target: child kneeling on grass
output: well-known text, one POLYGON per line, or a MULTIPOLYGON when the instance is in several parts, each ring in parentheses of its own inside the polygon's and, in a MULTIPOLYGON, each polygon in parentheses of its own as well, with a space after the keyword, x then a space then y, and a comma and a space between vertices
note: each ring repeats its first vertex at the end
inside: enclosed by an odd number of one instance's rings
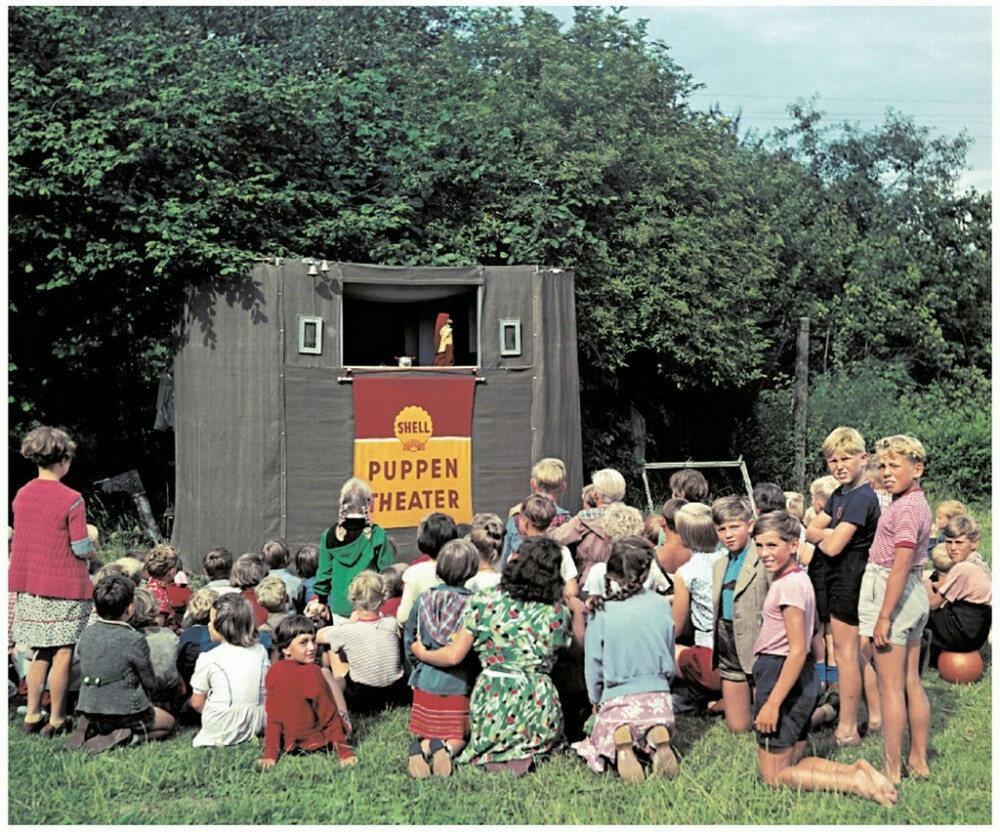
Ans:
POLYGON ((150 704, 150 693, 156 685, 147 640, 127 623, 133 612, 134 584, 123 576, 111 575, 100 580, 93 589, 93 600, 100 620, 84 629, 77 646, 83 676, 78 704, 81 716, 74 733, 67 742, 68 749, 84 748, 92 753, 98 753, 131 741, 136 742, 167 737, 173 730, 176 721, 169 713, 150 704))
POLYGON ((470 541, 459 539, 446 542, 438 555, 436 573, 443 583, 423 591, 417 598, 405 626, 404 643, 413 670, 408 680, 414 694, 409 729, 416 737, 409 746, 408 774, 418 779, 432 774, 448 777, 452 771, 452 759, 465 748, 470 731, 470 692, 480 669, 475 654, 469 654, 457 666, 439 668, 416 659, 411 644, 418 639, 429 651, 447 646, 461 628, 467 601, 472 592, 464 585, 477 574, 480 562, 479 551, 470 541))
POLYGON ((851 793, 891 807, 899 796, 890 781, 863 758, 850 765, 815 757, 803 758, 811 717, 819 697, 819 683, 814 664, 808 660, 809 640, 815 624, 815 595, 810 581, 795 559, 801 527, 799 521, 783 510, 760 516, 754 527, 756 549, 763 565, 772 579, 763 607, 763 622, 753 650, 757 657, 753 669, 756 694, 754 711, 760 775, 769 786, 788 786, 803 790, 823 790, 851 793))
POLYGON ((258 764, 266 769, 275 765, 281 753, 335 750, 342 767, 355 764, 357 759, 347 742, 348 731, 339 712, 331 687, 319 666, 315 663, 316 653, 315 624, 305 615, 290 615, 279 622, 274 635, 274 646, 283 658, 272 666, 266 676, 266 706, 267 721, 264 740, 264 753, 258 764))
POLYGON ((652 772, 668 777, 676 776, 679 764, 670 745, 669 730, 675 724, 668 678, 674 673, 674 625, 668 601, 645 586, 656 552, 650 542, 640 536, 627 536, 613 543, 608 561, 603 596, 593 594, 588 602, 597 610, 587 626, 585 641, 586 683, 597 718, 589 736, 572 745, 593 770, 602 773, 608 760, 613 760, 621 779, 630 782, 641 782, 644 778, 643 769, 635 753, 635 747, 652 759, 652 772))

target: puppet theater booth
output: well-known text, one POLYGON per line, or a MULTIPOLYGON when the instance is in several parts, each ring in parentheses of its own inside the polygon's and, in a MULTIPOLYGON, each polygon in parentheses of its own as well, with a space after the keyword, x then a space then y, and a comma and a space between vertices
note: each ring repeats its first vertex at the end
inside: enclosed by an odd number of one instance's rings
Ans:
POLYGON ((285 537, 293 553, 336 522, 340 487, 354 474, 370 482, 375 493, 372 519, 390 533, 402 561, 416 557, 416 525, 431 511, 444 511, 461 524, 482 510, 501 514, 528 494, 532 462, 549 455, 563 459, 568 468, 564 506, 577 509, 583 476, 573 273, 535 267, 412 268, 272 259, 238 280, 203 286, 189 294, 175 363, 176 516, 171 542, 180 551, 186 568, 200 574, 203 554, 222 545, 238 556, 275 537, 285 537), (433 366, 441 315, 452 318, 453 365, 433 366))

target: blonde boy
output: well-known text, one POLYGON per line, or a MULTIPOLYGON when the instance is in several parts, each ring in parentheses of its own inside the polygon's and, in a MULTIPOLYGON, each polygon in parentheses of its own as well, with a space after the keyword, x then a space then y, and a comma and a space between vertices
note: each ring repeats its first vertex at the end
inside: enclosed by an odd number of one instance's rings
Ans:
POLYGON ((830 432, 821 449, 831 474, 840 484, 807 529, 806 538, 818 548, 813 560, 823 559, 823 584, 838 669, 840 705, 835 741, 840 746, 861 746, 861 739, 858 727, 858 709, 865 679, 868 687, 869 726, 873 727, 881 721, 874 677, 859 643, 858 608, 862 579, 880 514, 878 499, 867 478, 868 456, 863 438, 857 430, 847 427, 839 427, 830 432))
POLYGON ((882 481, 894 500, 880 519, 864 576, 859 607, 860 633, 872 638, 876 651, 874 656, 883 718, 883 772, 896 785, 902 777, 902 745, 907 723, 910 731, 909 770, 912 776, 925 777, 929 775, 926 753, 930 719, 929 704, 919 676, 921 637, 929 615, 929 599, 921 578, 921 570, 926 559, 932 519, 929 505, 919 485, 926 457, 922 444, 913 436, 897 435, 877 441, 876 450, 882 481))

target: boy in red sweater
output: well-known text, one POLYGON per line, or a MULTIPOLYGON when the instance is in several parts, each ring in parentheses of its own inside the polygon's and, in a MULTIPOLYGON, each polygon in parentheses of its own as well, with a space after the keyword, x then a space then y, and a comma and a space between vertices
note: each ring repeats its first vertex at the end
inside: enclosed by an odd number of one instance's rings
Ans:
POLYGON ((278 624, 274 637, 274 646, 284 658, 272 665, 265 678, 267 723, 264 738, 264 753, 258 764, 265 769, 274 767, 281 752, 335 750, 342 767, 355 764, 357 759, 347 742, 347 732, 332 692, 321 669, 315 662, 316 651, 315 626, 305 615, 289 615, 278 624))

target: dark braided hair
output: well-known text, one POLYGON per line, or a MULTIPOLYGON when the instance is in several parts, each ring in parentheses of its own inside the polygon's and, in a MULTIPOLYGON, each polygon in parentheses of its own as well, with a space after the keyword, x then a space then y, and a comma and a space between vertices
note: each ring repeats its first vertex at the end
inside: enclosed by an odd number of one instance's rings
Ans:
POLYGON ((605 597, 593 596, 589 599, 592 609, 597 610, 602 609, 605 601, 620 601, 628 599, 639 592, 647 579, 655 553, 653 545, 643 537, 633 535, 619 539, 613 543, 607 563, 607 571, 605 577, 605 597), (619 587, 616 591, 612 587, 612 581, 619 587))

